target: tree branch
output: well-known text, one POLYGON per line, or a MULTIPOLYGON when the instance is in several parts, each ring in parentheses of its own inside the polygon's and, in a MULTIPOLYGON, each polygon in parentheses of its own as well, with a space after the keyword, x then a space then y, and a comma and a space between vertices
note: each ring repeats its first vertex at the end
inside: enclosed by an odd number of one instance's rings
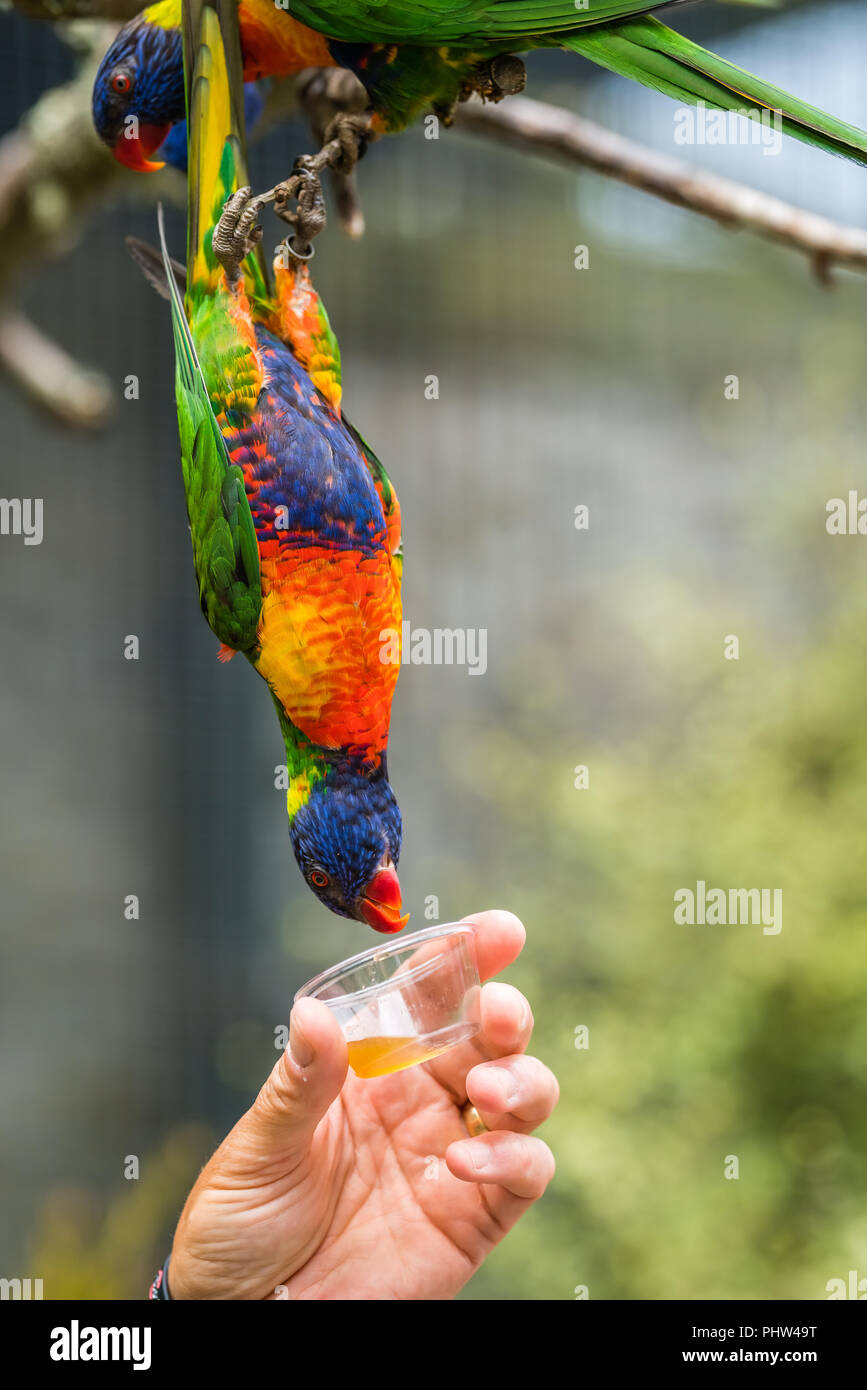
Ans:
POLYGON ((829 279, 832 266, 844 266, 863 272, 867 271, 867 233, 858 228, 844 226, 729 179, 701 171, 673 157, 653 151, 561 108, 522 97, 514 97, 494 106, 473 100, 457 108, 455 126, 523 151, 586 167, 714 220, 731 230, 743 229, 798 250, 810 257, 813 270, 824 283, 829 279))
POLYGON ((126 21, 139 13, 145 6, 145 0, 11 0, 12 6, 26 16, 51 22, 80 19, 103 19, 126 21))

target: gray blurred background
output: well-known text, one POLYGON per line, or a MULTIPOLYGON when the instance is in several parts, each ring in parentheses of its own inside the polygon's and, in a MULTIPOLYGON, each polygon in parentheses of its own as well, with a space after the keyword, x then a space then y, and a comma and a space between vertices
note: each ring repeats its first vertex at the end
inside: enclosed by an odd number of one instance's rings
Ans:
MULTIPOLYGON (((359 170, 369 232, 353 244, 332 224, 317 249, 316 277, 342 345, 346 409, 390 469, 404 510, 405 615, 413 625, 488 629, 488 672, 406 665, 396 690, 389 765, 406 824, 400 879, 417 928, 434 893, 442 922, 493 904, 522 914, 529 946, 507 978, 528 991, 538 1020, 537 1050, 562 1078, 562 1109, 544 1131, 560 1162, 551 1191, 470 1285, 464 1297, 569 1299, 580 1284, 594 1297, 825 1297, 826 1280, 867 1268, 864 812, 867 581, 864 539, 827 536, 825 501, 867 484, 864 460, 865 279, 843 272, 824 290, 799 255, 717 227, 590 174, 555 168, 453 130, 430 142, 416 130, 375 145, 359 170), (784 888, 784 929, 675 927, 671 894, 700 877, 717 884, 784 888), (726 635, 740 636, 740 662, 722 660, 726 635), (575 765, 590 766, 590 790, 573 789, 575 765), (740 376, 740 400, 723 399, 727 374, 740 376), (590 269, 573 269, 575 245, 590 247, 590 269), (590 506, 590 531, 573 528, 578 504, 590 506), (729 1154, 740 1158, 738 1182, 722 1177, 729 1154), (577 1026, 590 1027, 590 1049, 575 1050, 577 1026), (428 375, 439 377, 439 400, 424 399, 428 375)), ((34 262, 16 286, 17 302, 77 358, 109 374, 117 401, 109 427, 93 434, 63 427, 2 380, 2 496, 45 498, 44 544, 0 537, 2 853, 0 1274, 45 1278, 45 1297, 143 1297, 198 1165, 250 1100, 275 1059, 273 1037, 295 989, 317 970, 372 943, 370 932, 325 914, 299 878, 273 773, 284 753, 268 693, 243 661, 223 667, 198 608, 178 460, 169 315, 124 254, 124 234, 155 240, 155 210, 123 187, 62 258, 34 262), (140 400, 122 399, 127 374, 140 377, 140 400), (139 1156, 140 1180, 124 1180, 125 1156, 139 1156), (124 660, 126 635, 140 638, 140 660, 124 660), (139 895, 140 919, 124 919, 126 895, 139 895)), ((776 159, 753 147, 672 150, 673 103, 558 53, 529 59, 530 93, 588 114, 637 139, 856 226, 867 220, 865 172, 789 141, 776 159)), ((850 122, 867 127, 867 5, 805 5, 790 13, 705 5, 675 11, 675 26, 850 122)), ((0 106, 7 131, 42 92, 69 75, 73 58, 48 25, 0 15, 0 106)), ((288 123, 253 150, 254 181, 269 187, 311 141, 301 123, 288 123)), ((182 252, 182 219, 172 208, 169 239, 182 252)))

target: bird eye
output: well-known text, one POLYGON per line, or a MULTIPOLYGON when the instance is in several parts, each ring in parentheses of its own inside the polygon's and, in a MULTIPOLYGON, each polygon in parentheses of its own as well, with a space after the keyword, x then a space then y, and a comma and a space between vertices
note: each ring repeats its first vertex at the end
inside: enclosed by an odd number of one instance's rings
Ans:
POLYGON ((132 80, 128 72, 124 70, 118 70, 111 76, 110 83, 112 89, 116 94, 123 95, 127 94, 131 90, 132 84, 132 80))
POLYGON ((327 874, 321 870, 312 870, 307 878, 311 885, 317 888, 323 889, 329 886, 330 880, 327 874))

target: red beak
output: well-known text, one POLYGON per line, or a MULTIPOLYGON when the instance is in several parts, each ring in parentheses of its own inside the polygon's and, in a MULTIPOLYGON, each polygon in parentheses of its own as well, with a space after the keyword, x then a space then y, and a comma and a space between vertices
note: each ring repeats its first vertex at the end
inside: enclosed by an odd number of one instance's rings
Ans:
POLYGON ((154 125, 147 124, 139 126, 138 138, 130 138, 122 131, 113 147, 113 152, 116 159, 127 167, 138 172, 151 172, 164 168, 164 162, 152 162, 148 157, 163 144, 171 129, 171 124, 154 125))
POLYGON ((410 914, 401 915, 401 892, 397 874, 394 868, 389 866, 378 871, 368 885, 360 910, 363 919, 377 931, 390 934, 400 931, 408 922, 410 914))

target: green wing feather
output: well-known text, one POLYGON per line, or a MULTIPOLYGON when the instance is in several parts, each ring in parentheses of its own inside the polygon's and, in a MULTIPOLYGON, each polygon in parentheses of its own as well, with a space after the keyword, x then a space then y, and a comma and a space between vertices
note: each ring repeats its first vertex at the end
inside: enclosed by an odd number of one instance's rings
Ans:
POLYGON ((292 0, 291 11, 293 17, 332 37, 349 42, 414 43, 432 47, 444 44, 474 47, 484 39, 512 41, 604 23, 664 7, 641 0, 592 0, 589 9, 577 9, 574 0, 381 0, 352 0, 292 0))
POLYGON ((783 132, 823 150, 867 163, 867 133, 828 115, 691 42, 651 17, 624 22, 604 31, 568 35, 562 44, 609 69, 691 105, 701 100, 718 109, 737 111, 753 106, 781 112, 783 132))
MULTIPOLYGON (((240 467, 231 463, 189 322, 204 316, 228 326, 228 314, 220 312, 230 293, 211 249, 211 236, 226 196, 236 187, 237 172, 245 170, 242 69, 238 52, 233 60, 226 55, 237 45, 237 13, 230 0, 184 0, 183 19, 189 141, 188 158, 187 299, 186 310, 170 267, 161 209, 159 217, 160 245, 168 280, 176 361, 176 396, 184 483, 195 567, 202 609, 217 639, 233 649, 251 652, 256 646, 262 600, 257 539, 240 467)), ((226 327, 224 344, 216 333, 219 361, 206 358, 212 380, 234 385, 245 376, 245 348, 226 327), (231 372, 225 373, 225 356, 231 356, 231 372)), ((258 286, 259 278, 254 264, 249 273, 258 286)), ((204 350, 214 347, 209 338, 204 350)))
POLYGON ((213 632, 225 645, 245 652, 255 647, 262 600, 256 535, 240 467, 232 464, 212 408, 167 252, 161 208, 159 212, 160 244, 169 285, 176 360, 175 386, 184 482, 191 533, 193 555, 202 609, 213 632))

